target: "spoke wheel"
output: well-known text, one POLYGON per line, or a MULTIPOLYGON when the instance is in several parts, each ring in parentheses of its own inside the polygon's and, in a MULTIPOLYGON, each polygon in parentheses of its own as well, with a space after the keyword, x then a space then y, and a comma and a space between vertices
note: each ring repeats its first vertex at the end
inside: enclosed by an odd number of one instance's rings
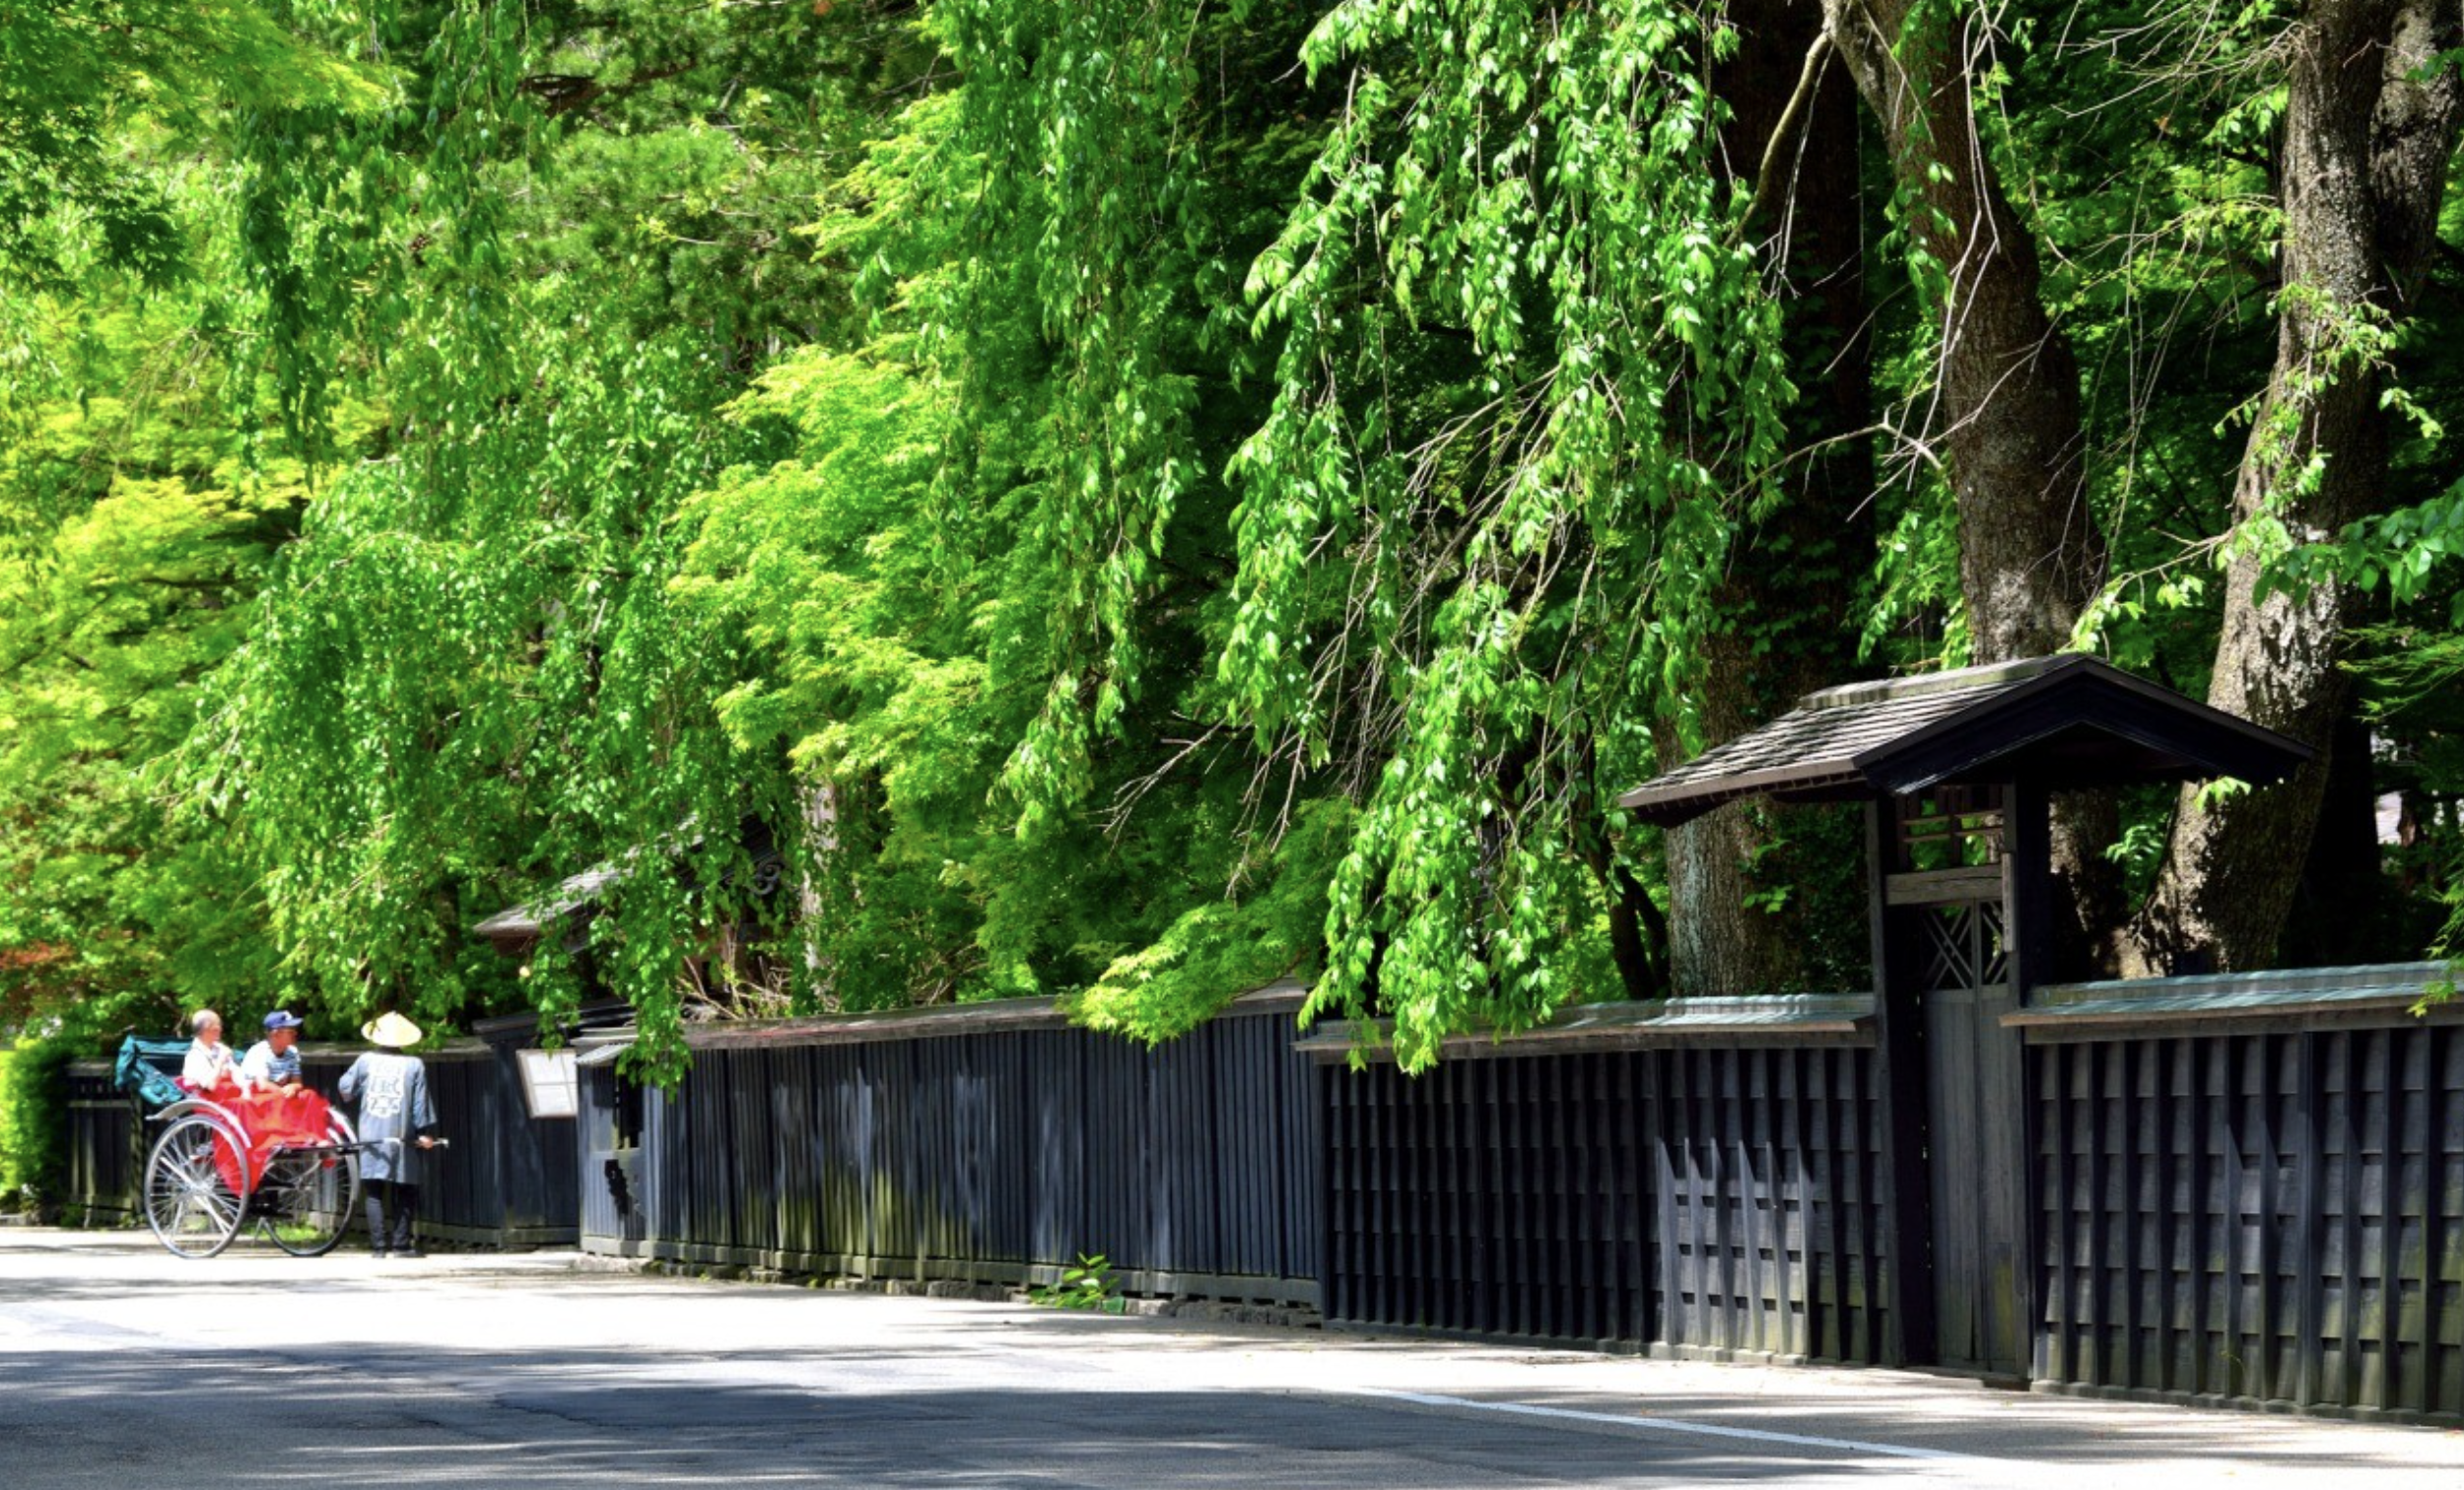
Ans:
MULTIPOLYGON (((357 1154, 335 1146, 280 1151, 269 1160, 255 1191, 255 1207, 267 1239, 286 1252, 299 1256, 317 1256, 337 1246, 349 1224, 361 1191, 357 1154)), ((347 1133, 337 1132, 329 1140, 336 1144, 348 1142, 347 1133)))
POLYGON ((220 1253, 237 1235, 246 1210, 246 1196, 232 1190, 216 1161, 218 1147, 234 1158, 242 1151, 235 1135, 209 1116, 194 1114, 175 1119, 155 1143, 146 1166, 144 1202, 148 1223, 161 1244, 179 1256, 202 1259, 220 1253))

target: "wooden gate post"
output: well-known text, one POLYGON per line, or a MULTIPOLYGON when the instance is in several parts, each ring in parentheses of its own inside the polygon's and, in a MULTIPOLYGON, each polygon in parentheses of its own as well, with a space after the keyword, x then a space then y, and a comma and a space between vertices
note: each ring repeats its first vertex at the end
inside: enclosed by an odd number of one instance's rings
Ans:
POLYGON ((1890 1288, 1882 1355, 1887 1365, 1932 1363, 1937 1352, 1931 1256, 1932 1235, 1931 1184, 1927 1158, 1924 1025, 1913 979, 1894 968, 1897 941, 1890 933, 1886 886, 1895 807, 1885 798, 1874 798, 1866 802, 1870 933, 1876 1005, 1877 1055, 1876 1080, 1882 1094, 1881 1207, 1889 1234, 1883 1239, 1890 1288))

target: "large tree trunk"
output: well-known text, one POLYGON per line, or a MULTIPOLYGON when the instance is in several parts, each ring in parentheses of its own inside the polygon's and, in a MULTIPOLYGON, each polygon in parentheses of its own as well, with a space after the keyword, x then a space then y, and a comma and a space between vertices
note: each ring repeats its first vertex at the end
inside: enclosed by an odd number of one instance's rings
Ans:
POLYGON ((1940 306, 1938 441, 1945 453, 1961 525, 1962 588, 1978 660, 2043 655, 2063 647, 2101 578, 2103 548, 2087 507, 2078 368, 2069 343, 2042 308, 2040 264, 2032 238, 2010 205, 1976 128, 1972 84, 1987 20, 1975 7, 1919 7, 1910 0, 1824 0, 1826 28, 1883 131, 1903 190, 1917 203, 1916 239, 1943 268, 1948 288, 1940 306))
POLYGON ((2225 795, 2185 788, 2158 884, 2134 929, 2128 967, 2141 974, 2211 963, 2228 970, 2261 966, 2274 954, 2310 846, 2351 689, 2338 664, 2354 598, 2338 585, 2260 593, 2265 568, 2290 543, 2322 541, 2377 505, 2389 440, 2377 359, 2355 343, 2407 314, 2432 248, 2447 163, 2455 150, 2459 93, 2455 68, 2432 60, 2464 38, 2457 0, 2313 0, 2287 38, 2287 99, 2281 173, 2285 218, 2278 358, 2240 466, 2222 633, 2208 702, 2312 745, 2320 754, 2289 783, 2225 795))
MULTIPOLYGON (((1871 424, 1871 364, 1862 277, 1857 104, 1853 84, 1837 61, 1814 50, 1822 25, 1817 0, 1738 0, 1728 10, 1742 43, 1714 83, 1733 114, 1720 139, 1728 175, 1763 193, 1747 229, 1764 245, 1772 281, 1785 303, 1792 375, 1804 394, 1792 415, 1793 456, 1775 511, 1746 529, 1712 605, 1719 622, 1707 644, 1699 706, 1705 742, 1716 744, 1773 717, 1806 692, 1839 681, 1854 664, 1854 639, 1840 624, 1872 560, 1871 464, 1861 440, 1814 448, 1871 424)), ((1759 805, 1741 802, 1671 830, 1666 839, 1671 975, 1676 991, 1694 994, 1802 989, 1814 929, 1806 923, 1804 895, 1771 906, 1756 902, 1754 892, 1841 867, 1801 861, 1784 844, 1786 822, 1759 805)))
POLYGON ((2280 937, 2276 959, 2282 966, 2351 966, 2383 956, 2384 939, 2399 921, 2393 912, 2399 900, 2386 873, 2378 830, 2370 726, 2356 711, 2348 711, 2336 723, 2330 774, 2322 792, 2318 821, 2302 865, 2288 923, 2280 937))
MULTIPOLYGON (((1916 239, 1943 268, 1947 288, 1939 311, 1939 411, 1931 423, 1947 464, 1960 524, 1961 583, 1975 660, 1985 663, 2062 650, 2102 579, 2105 551, 2088 506, 2079 372, 2069 341, 2043 310, 2037 246, 2012 208, 1977 130, 1973 89, 1990 20, 1976 7, 1920 6, 1913 0, 1824 0, 1826 34, 1845 59, 1884 134, 1903 194, 1914 203, 1916 239)), ((2104 962, 2122 912, 2119 873, 2103 853, 2118 832, 2118 811, 2109 793, 2076 793, 2055 800, 2052 837, 2055 873, 2069 891, 2055 898, 2071 917, 2058 931, 2062 963, 2076 972, 2104 962)))

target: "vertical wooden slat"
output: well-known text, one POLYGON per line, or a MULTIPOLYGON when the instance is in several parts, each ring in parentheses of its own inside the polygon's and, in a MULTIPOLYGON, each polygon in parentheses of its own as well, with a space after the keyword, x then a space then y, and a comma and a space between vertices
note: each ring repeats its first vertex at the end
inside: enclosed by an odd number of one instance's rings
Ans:
POLYGON ((2320 1352, 2301 1343, 2320 1341, 2326 1313, 2322 1271, 2323 1205, 2326 1198, 2322 1138, 2329 1115, 2324 1112, 2323 1066, 2327 1057, 2326 1039, 2312 1032, 2290 1038, 2298 1054, 2297 1104, 2282 1124, 2291 1145, 2293 1184, 2289 1210, 2272 1209, 2273 1230, 2282 1231, 2277 1268, 2292 1275, 2290 1342, 2270 1341, 2270 1356, 2276 1367, 2270 1393, 2303 1406, 2319 1401, 2316 1385, 2320 1352), (2291 1259, 2282 1256, 2290 1243, 2291 1259))
POLYGON ((1802 1194, 1804 1318, 1802 1353, 1811 1360, 1840 1360, 1843 1348, 1837 1314, 1841 1301, 1838 1272, 1836 1175, 1831 1162, 1828 1112, 1829 1099, 1828 1068, 1831 1051, 1811 1048, 1798 1053, 1800 1099, 1796 1142, 1802 1165, 1802 1194))
POLYGON ((2109 1221, 2114 1209, 2107 1187, 2108 1133, 2111 1125, 2109 1093, 2106 1086, 2107 1047, 2093 1045, 2083 1048, 2080 1057, 2086 1069, 2088 1125, 2083 1144, 2088 1166, 2085 1190, 2088 1202, 2085 1227, 2078 1351, 2073 1365, 2084 1385, 2096 1386, 2105 1384, 2105 1338, 2108 1293, 2109 1221))
POLYGON ((1387 1123, 1388 1072, 1382 1068, 1357 1074, 1359 1084, 1357 1119, 1362 1140, 1359 1212, 1358 1221, 1361 1254, 1356 1283, 1359 1290, 1358 1318, 1371 1322, 1389 1322, 1385 1306, 1386 1262, 1383 1234, 1388 1225, 1385 1205, 1390 1136, 1387 1123))
POLYGON ((1810 1257, 1811 1205, 1805 1191, 1809 1174, 1803 1161, 1802 1050, 1778 1050, 1769 1054, 1781 1089, 1780 1108, 1773 1124, 1771 1161, 1774 1171, 1774 1196, 1781 1247, 1779 1288, 1780 1349, 1791 1357, 1807 1356, 1814 1292, 1805 1273, 1810 1257))
POLYGON ((1716 1089, 1703 1080, 1703 1053, 1693 1050, 1678 1050, 1672 1062, 1677 1072, 1677 1105, 1684 1120, 1680 1181, 1685 1197, 1682 1265, 1688 1300, 1688 1342, 1714 1349, 1723 1344, 1715 1302, 1719 1285, 1712 1258, 1713 1233, 1707 1210, 1717 1180, 1716 1089))
POLYGON ((1614 1241, 1615 1258, 1623 1284, 1617 1333, 1620 1340, 1638 1345, 1653 1338, 1655 1322, 1649 1312, 1648 1216, 1649 1137, 1646 1126, 1644 1076, 1648 1056, 1643 1052, 1622 1052, 1611 1061, 1615 1078, 1620 1227, 1614 1241))
POLYGON ((2297 1389, 2281 1343, 2297 1332, 2309 1304, 2299 1283, 2299 1247, 2289 1260, 2286 1240, 2301 1185, 2316 1179, 2305 1136, 2315 1096, 2299 1073, 2307 1067, 2308 1040, 2298 1036, 2259 1037, 2252 1043, 2259 1056, 2253 1100, 2263 1115, 2254 1147, 2259 1164, 2256 1219, 2257 1256, 2253 1389, 2261 1401, 2291 1400, 2297 1389))
MULTIPOLYGON (((2451 1376, 2452 1397, 2441 1397, 2442 1260, 2450 1253, 2449 1228, 2455 1216, 2443 1204, 2447 1173, 2464 1149, 2447 1145, 2447 1114, 2464 1071, 2450 1072, 2448 1054, 2463 1050, 2453 1029, 2428 1025, 2419 1033, 2424 1070, 2422 1134, 2423 1180, 2420 1190, 2421 1285, 2418 1331, 2420 1362, 2407 1405, 2417 1412, 2446 1411, 2464 1413, 2464 1371, 2451 1376)), ((2464 1330, 2464 1310, 2458 1310, 2460 1330, 2464 1330)))
POLYGON ((1734 1087, 1729 1107, 1735 1125, 1729 1141, 1737 1176, 1733 1203, 1740 1223, 1735 1232, 1743 1271, 1734 1336, 1740 1348, 1758 1352, 1772 1349, 1767 1332, 1772 1282, 1766 1256, 1772 1246, 1768 1172, 1759 1164, 1760 1146, 1756 1139, 1763 1118, 1762 1102, 1766 1095, 1759 1079, 1764 1068, 1759 1051, 1730 1050, 1724 1053, 1734 1087))
POLYGON ((2155 1050, 2145 1042, 2133 1042, 2118 1049, 2125 1061, 2120 1088, 2121 1188, 2122 1206, 2117 1220, 2122 1232, 2119 1369, 2116 1384, 2136 1388, 2158 1380, 2162 1369, 2153 1349, 2153 1325, 2146 1306, 2151 1272, 2161 1264, 2160 1255, 2152 1255, 2147 1234, 2161 1212, 2150 1189, 2151 1151, 2159 1136, 2149 1129, 2157 1113, 2153 1081, 2155 1050))
POLYGON ((2372 1037, 2378 1064, 2372 1127, 2377 1135, 2374 1194, 2377 1234, 2372 1259, 2377 1274, 2371 1332, 2375 1377, 2361 1398, 2361 1404, 2377 1408, 2400 1407, 2407 1383, 2404 1336, 2403 1244, 2406 1230, 2409 1185, 2405 1118, 2411 1110, 2407 1062, 2417 1048, 2415 1031, 2377 1031, 2372 1037))
POLYGON ((2254 1353, 2249 1340, 2254 1319, 2246 1278, 2257 1258, 2258 1247, 2245 1218, 2255 1206, 2259 1181, 2254 1167, 2251 1118, 2244 1110, 2241 1079, 2253 1041, 2228 1037, 2221 1041, 2213 1081, 2217 1095, 2215 1123, 2223 1157, 2219 1190, 2224 1321, 2218 1392, 2229 1398, 2255 1394, 2254 1353))
POLYGON ((2047 1270, 2046 1319, 2036 1340, 2034 1372, 2039 1379, 2067 1380, 2071 1370, 2071 1341, 2077 1307, 2075 1270, 2077 1242, 2072 1220, 2076 1204, 2075 1139, 2078 1106, 2075 1049, 2051 1044, 2034 1051, 2041 1066, 2038 1098, 2047 1107, 2041 1129, 2044 1221, 2040 1264, 2047 1270))
POLYGON ((2175 1334, 2173 1356, 2164 1388, 2194 1395, 2210 1389, 2208 1378, 2210 1288, 2207 1261, 2210 1242, 2207 1156, 2207 1124, 2202 1107, 2201 1063, 2214 1042, 2194 1037, 2172 1041, 2174 1080, 2170 1089, 2173 1118, 2170 1123, 2176 1264, 2171 1275, 2172 1293, 2166 1302, 2166 1318, 2175 1334))
POLYGON ((1654 1286, 1658 1304, 1658 1338, 1677 1344, 1694 1342, 1679 1280, 1681 1265, 1679 1229, 1684 1204, 1680 1191, 1680 1148, 1686 1130, 1675 1090, 1677 1084, 1675 1050, 1654 1050, 1649 1056, 1654 1074, 1654 1204, 1656 1220, 1656 1245, 1654 1249, 1654 1286))
POLYGON ((2348 1406, 2356 1403, 2361 1376, 2361 1356, 2365 1328, 2363 1302, 2363 1184, 2367 1162, 2366 1127, 2369 1098, 2364 1086, 2368 1032, 2346 1032, 2327 1037, 2326 1048, 2333 1066, 2322 1078, 2342 1090, 2326 1093, 2323 1105, 2330 1126, 2326 1137, 2336 1162, 2322 1181, 2333 1185, 2336 1215, 2324 1225, 2317 1241, 2324 1247, 2328 1225, 2333 1229, 2334 1247, 2320 1257, 2323 1303, 2320 1334, 2309 1338, 2335 1341, 2336 1359, 2320 1362, 2305 1403, 2348 1406), (2326 1295, 2326 1270, 2331 1260, 2335 1268, 2333 1295, 2326 1295))
POLYGON ((1842 1108, 1849 1124, 1840 1149, 1853 1157, 1856 1194, 1868 1198, 1854 1209, 1855 1266, 1860 1278, 1856 1342, 1859 1358, 1879 1364, 1906 1364, 1907 1324, 1895 1319, 1903 1310, 1897 1264, 1890 1252, 1896 1228, 1891 1215, 1891 1185, 1882 1172, 1896 1157, 1884 1125, 1883 1100, 1878 1091, 1885 1064, 1859 1051, 1857 1057, 1839 1062, 1847 1096, 1842 1108))
POLYGON ((1358 1269, 1351 1252, 1355 1185, 1351 1177, 1362 1147, 1354 1133, 1346 1081, 1351 1074, 1339 1065, 1329 1064, 1318 1071, 1318 1084, 1326 1095, 1321 1107, 1328 1116, 1327 1132, 1329 1150, 1321 1255, 1325 1258, 1320 1305, 1330 1320, 1350 1321, 1358 1319, 1358 1308, 1351 1295, 1358 1269))
POLYGON ((2437 1099, 2432 1111, 2429 1151, 2442 1159, 2441 1177, 2425 1187, 2433 1198, 2426 1208, 2426 1277, 2435 1285, 2435 1297, 2425 1304, 2425 1333, 2437 1364, 2428 1368, 2432 1374, 2431 1398, 2442 1413, 2464 1416, 2464 1032, 2450 1028, 2439 1031, 2441 1058, 2433 1067, 2442 1073, 2431 1085, 2437 1099))

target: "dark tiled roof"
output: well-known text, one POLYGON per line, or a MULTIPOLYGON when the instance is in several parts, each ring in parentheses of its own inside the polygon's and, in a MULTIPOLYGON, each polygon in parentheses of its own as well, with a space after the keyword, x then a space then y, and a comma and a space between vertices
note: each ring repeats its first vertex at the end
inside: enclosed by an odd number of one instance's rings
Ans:
POLYGON ((1864 786, 1867 780, 1854 763, 1858 755, 1994 695, 1997 688, 1987 684, 1851 708, 1818 703, 1825 696, 1816 694, 1771 723, 1732 739, 1620 798, 1629 807, 1665 797, 1691 796, 1701 790, 1717 790, 1722 800, 1745 796, 1770 787, 1864 786))
POLYGON ((601 864, 564 880, 547 899, 534 905, 517 906, 493 914, 477 923, 473 930, 479 937, 501 941, 537 938, 546 924, 552 923, 597 901, 609 888, 625 880, 631 873, 630 865, 601 864))
POLYGON ((2206 1020, 2242 1017, 2257 1013, 2311 1017, 2362 1009, 2393 1011, 2415 1009, 2454 979, 2452 966, 2445 963, 2404 964, 2130 980, 2044 986, 2031 995, 2030 1007, 2000 1017, 2003 1025, 2026 1030, 2030 1040, 2108 1038, 2116 1026, 2191 1025, 2206 1020))
MULTIPOLYGON (((1562 1010, 1535 1029, 1510 1033, 1469 1031, 1444 1041, 1444 1058, 1528 1054, 1536 1050, 1617 1050, 1734 1041, 1743 1036, 1758 1041, 1871 1044, 1876 1001, 1872 993, 1803 993, 1588 1004, 1562 1010)), ((1392 1060, 1392 1020, 1334 1023, 1294 1043, 1293 1050, 1321 1062, 1355 1059, 1365 1062, 1392 1060)))
MULTIPOLYGON (((486 917, 473 927, 475 934, 496 944, 502 951, 513 952, 540 937, 546 927, 593 908, 611 891, 633 876, 644 851, 637 847, 610 861, 596 864, 560 882, 550 894, 536 902, 513 907, 486 917)), ((766 824, 748 819, 743 828, 745 847, 754 855, 756 871, 775 870, 782 860, 766 824)), ((701 847, 705 839, 690 819, 656 845, 658 850, 671 856, 701 847)))
POLYGON ((1731 800, 1765 794, 1792 800, 1845 799, 1911 791, 1995 768, 2031 774, 2056 786, 2229 775, 2253 780, 2279 779, 2309 757, 2308 748, 2082 655, 2069 654, 1987 665, 1907 679, 1841 686, 1809 695, 1790 713, 1729 741, 1618 798, 1649 822, 1678 823, 1731 800))

